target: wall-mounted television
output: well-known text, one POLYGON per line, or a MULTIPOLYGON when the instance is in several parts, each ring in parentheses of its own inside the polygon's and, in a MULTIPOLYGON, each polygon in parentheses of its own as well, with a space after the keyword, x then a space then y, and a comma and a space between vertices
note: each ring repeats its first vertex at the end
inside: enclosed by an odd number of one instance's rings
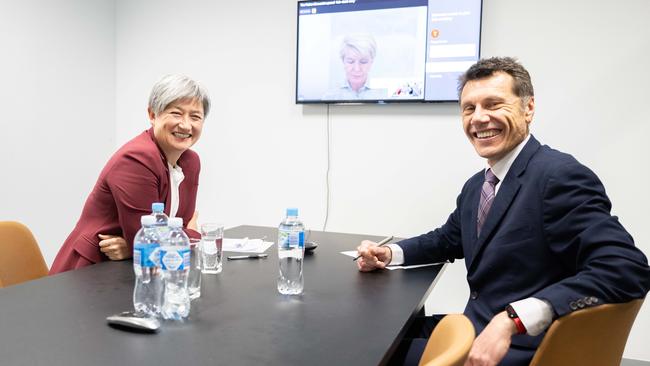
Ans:
POLYGON ((311 0, 297 2, 297 29, 296 103, 383 103, 406 102, 438 102, 457 101, 457 81, 459 76, 480 57, 480 41, 482 0, 311 0))

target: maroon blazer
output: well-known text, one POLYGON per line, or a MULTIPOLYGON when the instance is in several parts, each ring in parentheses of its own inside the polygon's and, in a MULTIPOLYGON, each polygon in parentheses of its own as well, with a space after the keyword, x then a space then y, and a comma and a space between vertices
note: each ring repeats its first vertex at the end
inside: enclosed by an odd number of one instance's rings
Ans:
MULTIPOLYGON (((153 129, 149 129, 125 144, 112 156, 102 171, 92 191, 86 201, 80 219, 58 253, 50 270, 50 275, 94 264, 109 259, 99 249, 99 234, 119 235, 125 238, 131 252, 134 236, 139 229, 141 216, 150 214, 152 202, 165 202, 165 213, 168 215, 171 201, 169 172, 166 158, 154 140, 153 129)), ((187 150, 180 157, 177 163, 182 169, 185 177, 179 188, 179 205, 176 217, 182 217, 185 224, 192 218, 195 209, 200 169, 200 161, 198 156, 193 150, 187 150)), ((189 237, 200 238, 195 230, 185 229, 189 237)))

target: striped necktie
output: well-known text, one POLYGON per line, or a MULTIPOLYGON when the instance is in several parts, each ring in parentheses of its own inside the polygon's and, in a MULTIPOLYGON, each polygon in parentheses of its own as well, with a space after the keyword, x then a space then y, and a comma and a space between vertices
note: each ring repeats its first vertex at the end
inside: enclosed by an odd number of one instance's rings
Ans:
POLYGON ((482 186, 481 194, 478 211, 477 222, 477 233, 479 236, 482 227, 487 217, 489 211, 492 205, 495 195, 495 186, 500 180, 492 173, 491 169, 487 169, 485 173, 485 180, 482 186))

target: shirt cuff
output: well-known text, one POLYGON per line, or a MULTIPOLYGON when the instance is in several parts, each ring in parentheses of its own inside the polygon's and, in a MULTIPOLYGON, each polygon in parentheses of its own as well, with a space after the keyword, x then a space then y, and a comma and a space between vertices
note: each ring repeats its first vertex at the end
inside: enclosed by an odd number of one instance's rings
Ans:
POLYGON ((546 330, 553 320, 553 310, 551 304, 547 301, 531 297, 529 298, 517 301, 510 304, 525 327, 528 335, 533 336, 537 336, 546 330))
POLYGON ((392 253, 392 255, 391 260, 389 264, 390 266, 395 265, 402 265, 404 262, 404 254, 402 249, 399 245, 395 244, 388 244, 385 246, 387 246, 391 249, 392 253))

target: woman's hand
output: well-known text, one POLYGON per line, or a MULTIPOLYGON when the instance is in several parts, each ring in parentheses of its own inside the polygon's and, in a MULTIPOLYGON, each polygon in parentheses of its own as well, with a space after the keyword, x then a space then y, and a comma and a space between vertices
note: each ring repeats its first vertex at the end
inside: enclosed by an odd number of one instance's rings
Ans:
POLYGON ((132 255, 124 238, 119 236, 99 234, 98 236, 101 240, 99 243, 100 251, 106 255, 110 260, 121 260, 126 259, 131 257, 132 255))
POLYGON ((198 221, 198 211, 195 211, 192 218, 190 220, 187 224, 186 227, 189 229, 191 229, 198 232, 197 219, 198 221))

